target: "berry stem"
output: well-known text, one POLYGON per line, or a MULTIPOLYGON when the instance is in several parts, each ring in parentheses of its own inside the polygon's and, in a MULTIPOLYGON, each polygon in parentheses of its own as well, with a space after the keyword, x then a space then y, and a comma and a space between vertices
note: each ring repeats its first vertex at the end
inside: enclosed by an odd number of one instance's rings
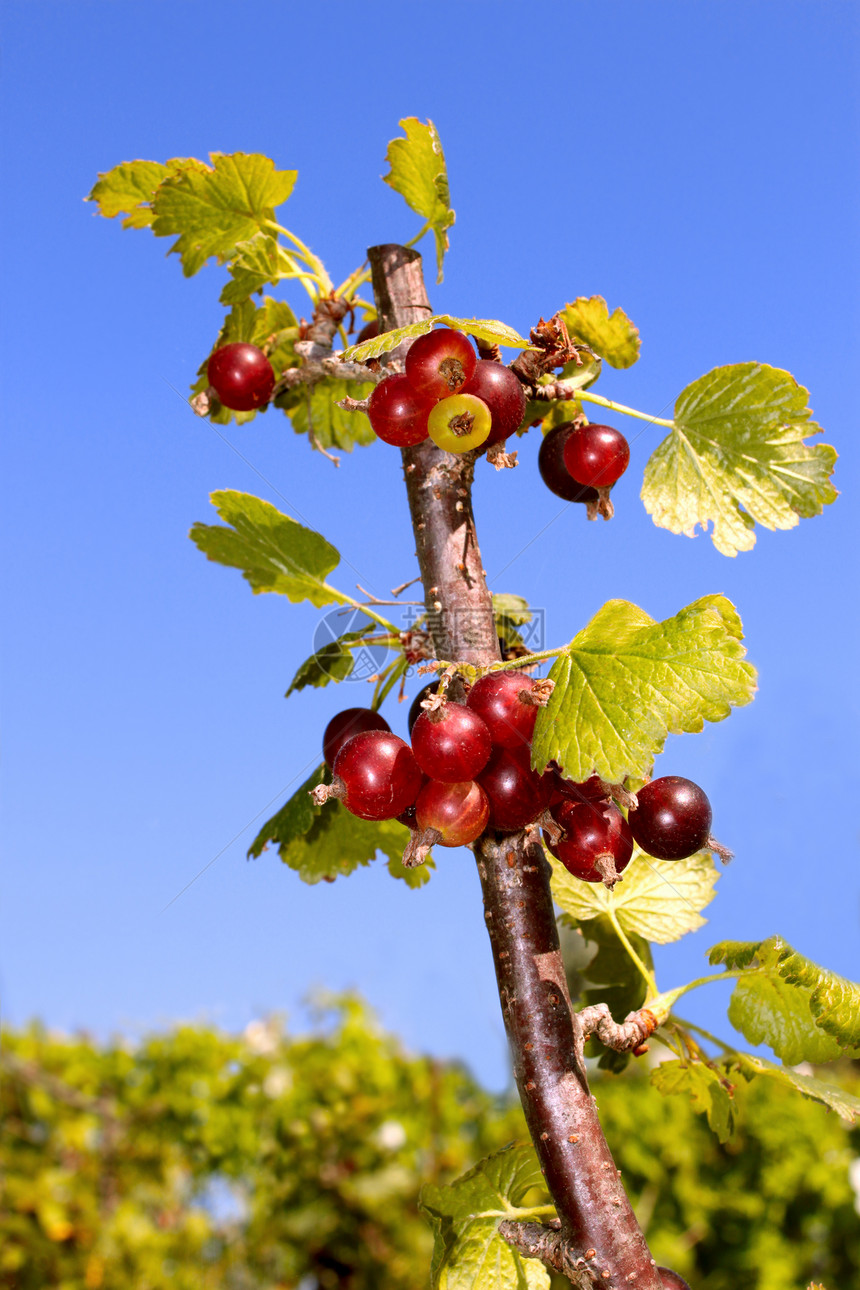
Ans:
MULTIPOLYGON (((503 1016, 512 1051, 520 1095, 558 1218, 554 1226, 536 1229, 553 1234, 553 1257, 563 1254, 570 1282, 583 1288, 597 1283, 613 1290, 632 1285, 638 1290, 661 1290, 660 1280, 606 1144, 586 1079, 581 1029, 570 1003, 561 957, 549 879, 551 871, 539 844, 520 831, 498 840, 488 831, 473 844, 481 880, 503 1016)), ((427 610, 426 626, 438 659, 454 659, 487 672, 501 666, 495 618, 478 545, 471 501, 474 453, 447 454, 428 441, 402 450, 406 486, 427 610)), ((383 245, 368 250, 381 331, 385 332, 424 319, 431 313, 418 252, 401 246, 383 245)), ((506 1236, 515 1241, 524 1225, 511 1221, 506 1236)), ((403 345, 391 356, 396 369, 408 346, 403 345)), ((562 651, 548 651, 531 659, 552 658, 562 651)))
MULTIPOLYGON (((578 389, 574 396, 579 400, 591 402, 613 411, 638 419, 644 420, 653 424, 662 426, 672 429, 676 428, 673 420, 663 418, 642 412, 589 391, 578 389)), ((570 394, 565 397, 572 397, 570 394)))

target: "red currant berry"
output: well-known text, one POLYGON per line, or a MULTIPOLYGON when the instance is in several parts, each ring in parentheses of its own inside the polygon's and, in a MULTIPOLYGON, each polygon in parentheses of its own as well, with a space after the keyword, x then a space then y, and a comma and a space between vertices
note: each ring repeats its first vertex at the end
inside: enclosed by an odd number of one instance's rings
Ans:
POLYGON ((418 393, 433 400, 443 399, 460 391, 464 385, 474 374, 477 362, 476 353, 468 339, 463 333, 445 328, 435 330, 418 337, 408 350, 405 361, 406 375, 418 393))
POLYGON ((488 360, 478 360, 473 377, 463 387, 462 393, 475 395, 488 405, 491 415, 491 429, 484 446, 489 447, 505 439, 517 430, 522 423, 526 408, 526 396, 521 383, 510 368, 499 362, 488 360))
POLYGON ((555 427, 546 434, 542 441, 538 457, 538 467, 545 485, 556 495, 569 502, 595 503, 599 500, 597 490, 578 483, 571 477, 564 464, 564 448, 568 438, 576 429, 571 421, 555 427))
POLYGON ((465 845, 474 841, 485 831, 489 817, 489 804, 483 789, 476 783, 471 781, 451 783, 431 780, 420 792, 415 805, 416 819, 419 830, 434 829, 441 835, 438 840, 443 846, 450 847, 465 845))
POLYGON ((564 837, 550 849, 572 875, 588 882, 606 882, 610 886, 628 864, 633 852, 633 838, 625 818, 615 805, 609 802, 578 802, 568 801, 553 807, 553 817, 564 831, 564 837))
POLYGON ((416 820, 416 808, 414 803, 395 817, 397 821, 412 830, 416 830, 418 826, 416 820))
POLYGON ((549 783, 531 769, 529 752, 515 752, 498 746, 493 752, 485 769, 477 778, 486 793, 490 804, 490 822, 492 827, 502 831, 518 830, 533 822, 548 806, 551 790, 549 783))
POLYGON ((410 737, 418 717, 424 710, 421 706, 423 702, 437 692, 440 683, 438 680, 429 683, 420 690, 411 703, 407 719, 407 724, 410 737))
POLYGON ((663 1267, 657 1267, 656 1270, 661 1279, 664 1290, 690 1290, 689 1284, 678 1274, 670 1269, 663 1267))
POLYGON ((340 781, 343 790, 337 793, 350 813, 364 819, 375 820, 394 818, 414 803, 423 782, 423 776, 408 745, 401 739, 387 731, 372 730, 354 735, 341 746, 333 764, 334 782, 340 781))
POLYGON ((677 776, 666 776, 651 781, 637 792, 638 806, 629 812, 629 824, 633 837, 642 850, 656 858, 666 860, 677 860, 686 858, 708 845, 712 819, 711 805, 704 791, 690 780, 677 776))
POLYGON ((369 340, 376 338, 379 334, 380 327, 378 318, 374 318, 369 321, 362 327, 357 336, 355 344, 359 345, 369 340))
POLYGON ((467 706, 481 717, 489 730, 493 744, 510 749, 524 749, 530 746, 539 706, 529 702, 528 697, 533 689, 534 684, 530 678, 514 671, 499 671, 487 674, 477 680, 470 691, 466 701, 467 706))
POLYGON ((434 402, 416 393, 406 376, 402 374, 394 374, 385 378, 375 387, 368 404, 367 413, 374 431, 380 440, 397 447, 413 446, 424 441, 428 435, 427 421, 434 402))
POLYGON ((556 770, 555 775, 555 782, 557 790, 561 798, 582 802, 598 802, 607 798, 607 787, 599 776, 593 775, 587 781, 577 782, 564 778, 556 770))
POLYGON ((391 731, 389 724, 379 713, 367 708, 357 707, 345 710, 335 715, 326 726, 323 737, 323 757, 329 767, 333 767, 335 757, 345 741, 356 734, 371 730, 391 731))
POLYGON ((571 477, 580 484, 600 488, 610 488, 626 470, 629 460, 629 446, 624 435, 613 427, 591 423, 577 428, 566 439, 563 450, 564 466, 571 477))
POLYGON ((463 453, 483 445, 489 435, 491 426, 491 415, 488 407, 481 399, 469 394, 456 394, 441 400, 430 411, 427 423, 428 434, 439 449, 453 453, 463 453))
POLYGON ((269 402, 275 382, 275 374, 270 362, 261 349, 251 343, 235 342, 221 347, 210 356, 207 368, 208 381, 223 406, 234 411, 248 411, 261 407, 269 402))
POLYGON ((433 779, 444 782, 460 782, 474 779, 489 760, 493 744, 489 730, 478 714, 462 704, 447 702, 435 710, 422 712, 417 718, 411 736, 413 753, 422 771, 433 779))

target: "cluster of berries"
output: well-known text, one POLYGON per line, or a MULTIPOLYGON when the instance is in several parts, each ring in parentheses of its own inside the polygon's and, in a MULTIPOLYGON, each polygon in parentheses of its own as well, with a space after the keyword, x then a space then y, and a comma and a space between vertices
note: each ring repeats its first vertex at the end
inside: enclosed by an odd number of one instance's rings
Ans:
POLYGON ((609 492, 628 466, 630 454, 628 442, 622 433, 611 426, 594 423, 581 424, 570 420, 555 427, 544 436, 539 452, 538 465, 542 480, 553 493, 568 502, 579 502, 587 505, 589 518, 595 518, 598 513, 609 519, 612 513, 609 492))
POLYGON ((417 338, 406 354, 404 373, 387 376, 375 387, 367 405, 367 415, 378 438, 396 447, 414 446, 429 438, 442 450, 459 453, 500 443, 521 426, 527 404, 521 382, 509 368, 493 360, 479 360, 466 335, 453 329, 439 328, 417 338))
POLYGON ((433 845, 452 847, 473 843, 487 828, 506 833, 539 826, 550 851, 575 877, 612 886, 632 856, 634 840, 648 853, 661 859, 681 859, 714 842, 710 836, 711 808, 703 791, 689 780, 671 776, 649 782, 635 797, 595 776, 582 783, 573 783, 552 766, 539 776, 531 767, 531 742, 538 711, 549 695, 548 684, 509 670, 490 673, 476 680, 463 703, 448 701, 434 681, 418 694, 409 713, 410 744, 393 734, 384 718, 369 709, 353 708, 337 714, 327 726, 323 741, 323 755, 333 774, 332 782, 312 791, 317 804, 336 796, 352 814, 367 820, 397 819, 413 831, 403 859, 408 866, 421 863, 433 845), (613 797, 629 808, 626 819, 613 797))

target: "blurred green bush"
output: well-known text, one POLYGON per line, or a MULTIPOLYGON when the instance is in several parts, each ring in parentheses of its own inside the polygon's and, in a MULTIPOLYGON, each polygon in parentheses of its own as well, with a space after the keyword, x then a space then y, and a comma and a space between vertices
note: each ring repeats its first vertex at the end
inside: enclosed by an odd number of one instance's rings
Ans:
MULTIPOLYGON (((313 1035, 291 1036, 275 1020, 254 1023, 239 1037, 196 1025, 105 1048, 79 1037, 56 1037, 37 1026, 3 1035, 0 1158, 0 1284, 3 1290, 273 1290, 301 1285, 302 1290, 414 1290, 429 1283, 430 1233, 416 1206, 421 1183, 449 1181, 499 1146, 526 1135, 519 1105, 490 1095, 459 1065, 408 1055, 358 999, 334 999, 313 1035)), ((812 1278, 835 1290, 860 1284, 860 1222, 856 1192, 860 1134, 821 1107, 761 1083, 750 1087, 741 1130, 723 1147, 685 1100, 665 1098, 639 1073, 594 1081, 607 1135, 656 1258, 687 1276, 695 1290, 800 1290, 812 1278)), ((843 1077, 857 1090, 858 1077, 847 1067, 843 1077)))

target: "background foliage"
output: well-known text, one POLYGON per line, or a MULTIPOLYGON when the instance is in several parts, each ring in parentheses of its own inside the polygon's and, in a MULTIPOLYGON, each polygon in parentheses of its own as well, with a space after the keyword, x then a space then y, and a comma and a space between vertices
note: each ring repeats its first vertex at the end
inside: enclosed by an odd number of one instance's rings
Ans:
MULTIPOLYGON (((332 999, 313 1034, 293 1036, 276 1021, 252 1023, 240 1037, 193 1025, 150 1036, 139 1045, 97 1046, 85 1037, 57 1037, 37 1027, 4 1034, 0 1286, 5 1290, 96 1290, 289 1287, 409 1289, 425 1285, 433 1237, 417 1206, 420 1185, 448 1183, 484 1155, 526 1135, 519 1105, 487 1094, 462 1066, 407 1054, 357 998, 332 999)), ((761 1082, 749 1087, 742 1128, 722 1146, 685 1099, 665 1098, 643 1076, 641 1062, 632 1076, 597 1078, 595 1088, 608 1137, 656 1258, 682 1272, 698 1290, 787 1290, 817 1279, 832 1290, 849 1285, 860 1262, 860 1232, 850 1168, 860 1152, 860 1135, 824 1108, 761 1082)), ((857 1073, 846 1066, 843 1081, 858 1091, 857 1073)))

